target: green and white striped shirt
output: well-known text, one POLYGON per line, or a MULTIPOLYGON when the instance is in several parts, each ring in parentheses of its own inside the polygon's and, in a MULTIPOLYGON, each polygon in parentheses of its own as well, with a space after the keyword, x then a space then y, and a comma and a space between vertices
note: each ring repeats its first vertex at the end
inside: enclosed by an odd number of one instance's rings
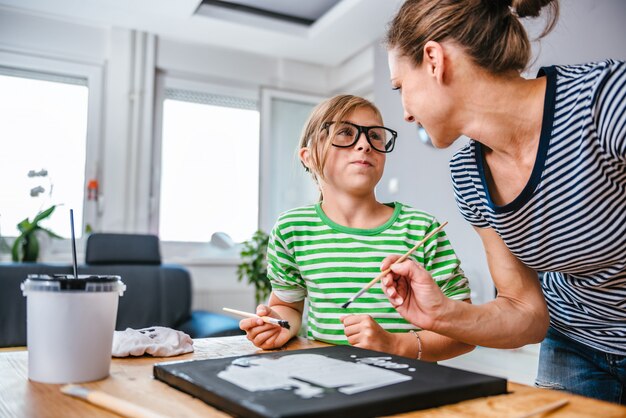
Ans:
MULTIPOLYGON (((289 303, 297 302, 309 297, 307 334, 309 338, 336 344, 348 344, 339 317, 346 314, 368 314, 388 332, 407 332, 415 327, 399 315, 384 295, 379 282, 344 310, 341 305, 379 274, 382 260, 390 254, 404 254, 439 224, 434 217, 426 213, 396 202, 388 205, 394 208, 393 216, 384 224, 374 229, 359 229, 342 226, 329 219, 318 204, 294 209, 281 214, 270 236, 268 247, 268 274, 274 294, 280 299, 289 303)), ((468 299, 470 295, 468 281, 460 267, 460 263, 445 234, 442 230, 414 252, 411 257, 423 265, 431 274, 446 296, 460 300, 468 299)))

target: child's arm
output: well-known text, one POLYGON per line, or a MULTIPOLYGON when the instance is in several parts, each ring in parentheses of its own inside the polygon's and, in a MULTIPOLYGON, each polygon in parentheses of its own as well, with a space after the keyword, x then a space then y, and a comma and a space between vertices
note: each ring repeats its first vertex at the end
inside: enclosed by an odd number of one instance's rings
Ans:
POLYGON ((473 350, 475 347, 429 331, 418 331, 419 341, 414 333, 391 333, 384 330, 370 315, 346 315, 341 318, 348 341, 351 345, 362 348, 385 352, 396 355, 413 358, 418 358, 420 346, 421 344, 421 351, 420 359, 426 361, 439 361, 455 357, 473 350))
POLYGON ((240 321, 240 328, 245 331, 249 340, 256 346, 263 349, 271 349, 280 348, 292 338, 297 335, 301 325, 304 301, 292 303, 288 303, 281 300, 272 292, 270 297, 269 306, 261 305, 257 307, 256 314, 260 316, 268 316, 288 321, 290 327, 287 329, 274 324, 267 324, 263 320, 256 318, 250 318, 240 321))

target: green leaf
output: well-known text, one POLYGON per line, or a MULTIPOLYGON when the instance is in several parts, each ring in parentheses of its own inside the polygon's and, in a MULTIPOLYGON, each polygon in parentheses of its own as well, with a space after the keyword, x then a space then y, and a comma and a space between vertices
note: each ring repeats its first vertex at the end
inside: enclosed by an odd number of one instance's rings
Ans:
POLYGON ((265 232, 259 230, 254 233, 251 239, 243 243, 240 255, 242 260, 241 264, 237 267, 237 274, 239 282, 247 278, 247 283, 255 286, 255 297, 257 304, 267 298, 271 290, 271 286, 267 274, 267 267, 266 260, 269 237, 265 232))
POLYGON ((32 222, 33 224, 37 224, 42 220, 48 218, 54 211, 56 207, 56 205, 52 205, 52 206, 45 210, 38 213, 35 217, 32 222))
POLYGON ((26 218, 17 224, 17 227, 20 232, 24 233, 28 233, 33 228, 33 224, 26 218))
POLYGON ((39 222, 49 217, 54 211, 57 205, 53 205, 47 209, 36 214, 32 221, 27 218, 23 220, 17 225, 18 229, 21 233, 16 239, 11 250, 13 262, 24 261, 36 261, 39 255, 40 245, 35 233, 37 230, 41 230, 53 238, 63 238, 50 230, 39 226, 39 222))
POLYGON ((60 236, 50 230, 46 228, 40 227, 38 227, 38 229, 48 234, 50 237, 59 239, 63 239, 64 238, 60 236))

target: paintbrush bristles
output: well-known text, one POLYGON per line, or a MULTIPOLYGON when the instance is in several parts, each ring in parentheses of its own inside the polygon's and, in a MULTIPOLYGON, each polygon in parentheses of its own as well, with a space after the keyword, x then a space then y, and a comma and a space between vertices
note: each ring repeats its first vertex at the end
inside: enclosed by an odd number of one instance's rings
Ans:
MULTIPOLYGON (((364 287, 341 306, 344 310, 346 308, 359 297, 386 275, 391 272, 391 266, 383 271, 368 283, 364 287)), ((428 234, 420 241, 408 251, 392 264, 392 265, 400 263, 404 261, 416 250, 430 238, 443 229, 449 222, 445 221, 438 227, 434 230, 428 234)))
POLYGON ((279 320, 277 324, 286 329, 290 329, 290 325, 289 325, 288 321, 284 320, 279 320))

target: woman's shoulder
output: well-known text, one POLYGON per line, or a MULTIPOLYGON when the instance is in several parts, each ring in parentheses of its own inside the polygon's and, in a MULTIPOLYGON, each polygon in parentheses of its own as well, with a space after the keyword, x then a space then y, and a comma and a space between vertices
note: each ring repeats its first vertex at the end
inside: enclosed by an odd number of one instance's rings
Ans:
POLYGON ((585 81, 584 85, 592 89, 596 88, 603 85, 606 79, 611 78, 616 75, 623 74, 626 70, 626 61, 607 59, 602 61, 590 62, 581 64, 561 65, 556 65, 548 67, 542 67, 539 71, 538 76, 553 73, 557 74, 557 84, 563 86, 571 86, 577 88, 581 87, 580 81, 585 81))
POLYGON ((450 160, 450 166, 455 166, 471 164, 475 164, 476 158, 475 159, 476 147, 476 141, 470 139, 467 143, 455 152, 450 160))
POLYGON ((455 184, 465 178, 478 175, 477 147, 480 145, 475 141, 470 139, 467 144, 455 152, 449 162, 449 167, 453 183, 455 184))
POLYGON ((553 69, 559 72, 563 77, 576 77, 587 74, 591 74, 599 72, 610 72, 620 67, 626 66, 626 61, 611 59, 605 59, 605 60, 576 64, 555 65, 543 67, 539 70, 539 74, 542 74, 553 69))

